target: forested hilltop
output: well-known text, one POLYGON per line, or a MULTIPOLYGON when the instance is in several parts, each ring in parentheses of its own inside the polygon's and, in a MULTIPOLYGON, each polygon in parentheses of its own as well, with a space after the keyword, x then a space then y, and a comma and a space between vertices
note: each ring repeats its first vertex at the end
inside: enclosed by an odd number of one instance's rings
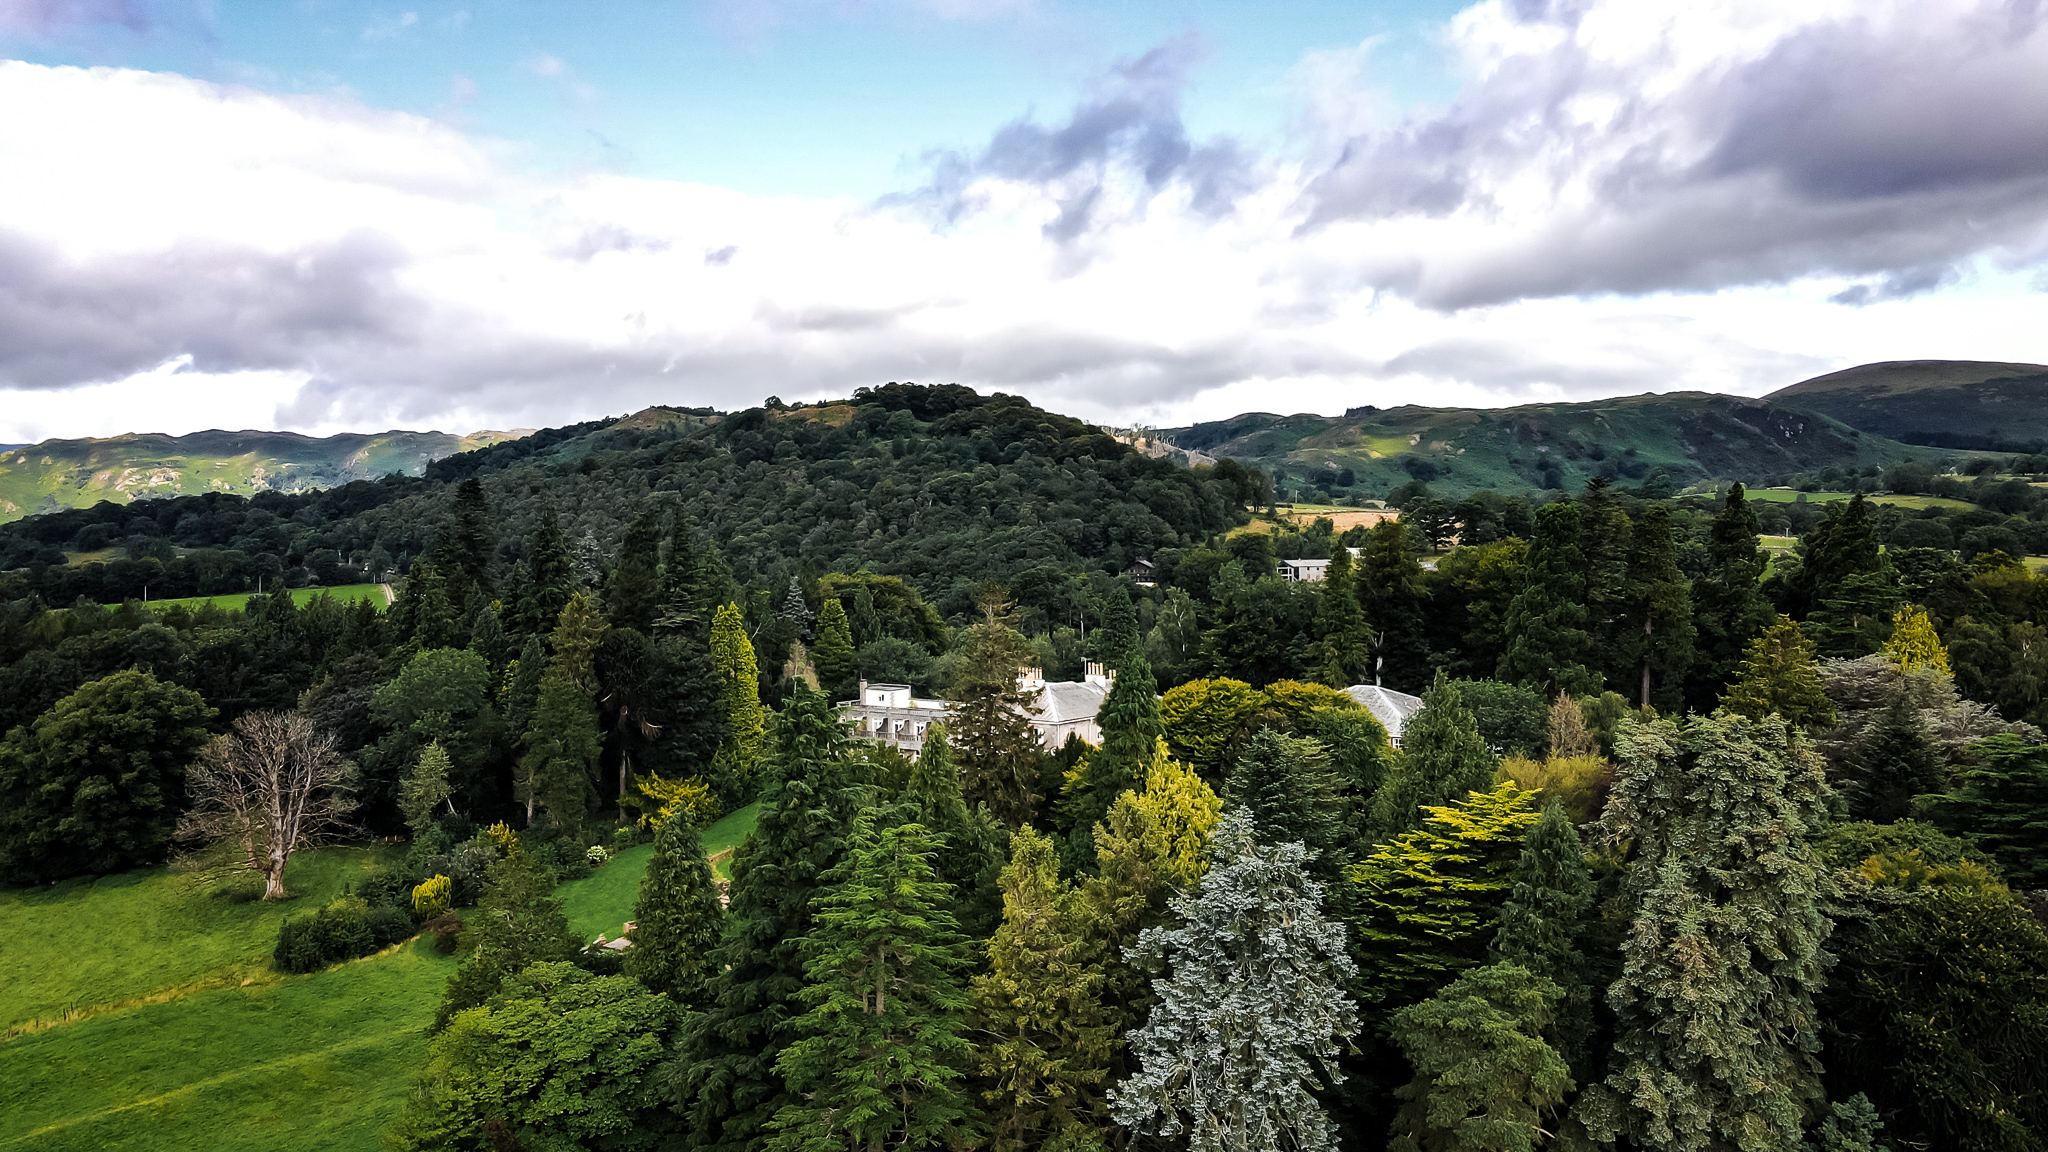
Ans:
MULTIPOLYGON (((362 1121, 398 1149, 1465 1149, 2048 1149, 2048 583, 2025 562, 2048 541, 2037 457, 1916 457, 1839 476, 1841 491, 1676 493, 1652 476, 1531 494, 1391 492, 1401 517, 1351 529, 1276 515, 1274 478, 1233 461, 1186 469, 1009 396, 890 384, 835 403, 718 413, 669 409, 550 431, 324 493, 184 497, 32 517, 0 530, 0 864, 16 905, 91 876, 176 869, 217 917, 295 896, 294 862, 382 837, 344 893, 284 918, 266 965, 288 990, 449 952, 446 987, 386 1010, 423 1034, 409 1098, 362 1121), (1114 671, 1096 744, 1038 745, 1019 669, 1076 679, 1089 661, 1114 671), (836 707, 866 678, 949 701, 916 758, 854 737, 836 707), (573 934, 557 885, 615 878, 643 861, 626 949, 573 934), (388 579, 396 602, 262 594, 237 611, 166 597, 388 579), (1422 697, 1396 740, 1346 688, 1372 684, 1422 697), (1277 560, 1329 557, 1327 580, 1287 582, 1277 560), (737 819, 752 830, 732 851, 704 842, 737 819)), ((0 1061, 33 1040, 62 1068, 68 1014, 12 1024, 0 1061)))

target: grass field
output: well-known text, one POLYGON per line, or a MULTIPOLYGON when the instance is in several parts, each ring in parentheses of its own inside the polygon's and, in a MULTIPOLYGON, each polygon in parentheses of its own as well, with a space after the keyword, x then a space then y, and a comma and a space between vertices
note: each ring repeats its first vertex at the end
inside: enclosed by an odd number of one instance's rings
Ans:
MULTIPOLYGON (((356 584, 321 588, 292 589, 290 594, 295 604, 302 607, 324 593, 340 600, 370 599, 379 612, 388 606, 380 584, 356 584)), ((230 612, 244 611, 252 593, 156 600, 150 602, 151 608, 165 608, 179 606, 195 609, 210 604, 230 612)))
POLYGON ((728 860, 716 860, 718 856, 729 849, 736 849, 755 829, 759 820, 761 804, 757 801, 724 816, 703 831, 702 838, 707 856, 714 858, 713 870, 722 879, 729 878, 727 866, 728 860))
MULTIPOLYGON (((1969 502, 1942 497, 1918 495, 1877 494, 1866 496, 1868 502, 1916 510, 1931 508, 1944 508, 1954 510, 1966 510, 1975 506, 1969 502)), ((1750 499, 1779 503, 1795 503, 1803 496, 1808 503, 1824 503, 1848 500, 1852 494, 1845 492, 1800 492, 1783 489, 1750 489, 1747 494, 1750 499)))
POLYGON ((1759 535, 1758 540, 1760 545, 1767 550, 1791 550, 1796 547, 1799 538, 1792 536, 1759 535))
POLYGON ((2048 556, 2030 556, 2023 559, 2025 563, 2035 574, 2048 574, 2048 556))

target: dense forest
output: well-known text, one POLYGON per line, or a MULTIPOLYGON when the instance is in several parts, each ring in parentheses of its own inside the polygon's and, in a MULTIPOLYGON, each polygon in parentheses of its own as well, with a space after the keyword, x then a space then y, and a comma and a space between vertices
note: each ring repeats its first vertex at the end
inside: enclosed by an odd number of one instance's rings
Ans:
POLYGON ((1273 478, 1233 462, 1186 469, 1012 397, 892 383, 835 403, 716 413, 667 409, 545 432, 322 493, 178 497, 31 517, 0 529, 0 871, 19 886, 166 864, 280 887, 287 856, 329 836, 398 837, 406 850, 344 898, 285 923, 275 965, 305 973, 423 932, 465 959, 440 1003, 429 1060, 391 1142, 396 1148, 989 1149, 2048 1149, 2048 584, 2025 560, 2048 549, 2048 513, 2024 457, 1845 478, 1846 500, 1763 502, 1739 485, 1682 497, 1657 484, 1437 498, 1420 478, 1388 495, 1402 517, 1347 531, 1272 516, 1273 478), (653 841, 629 950, 585 948, 548 893, 628 845, 653 841), (851 737, 835 706, 863 679, 907 682, 954 705, 916 759, 851 737), (1076 679, 1088 660, 1114 669, 1097 745, 1037 746, 1017 669, 1076 679), (719 877, 706 860, 699 829, 750 804, 760 823, 719 877), (1396 742, 1343 688, 1362 683, 1422 696, 1396 742), (388 580, 396 602, 295 600, 276 589, 388 580), (1330 557, 1325 582, 1283 581, 1277 559, 1330 557), (153 601, 253 588, 246 611, 153 601), (1877 491, 1938 494, 1915 510, 1865 499, 1877 491), (1155 564, 1147 586, 1120 575, 1139 556, 1155 564))

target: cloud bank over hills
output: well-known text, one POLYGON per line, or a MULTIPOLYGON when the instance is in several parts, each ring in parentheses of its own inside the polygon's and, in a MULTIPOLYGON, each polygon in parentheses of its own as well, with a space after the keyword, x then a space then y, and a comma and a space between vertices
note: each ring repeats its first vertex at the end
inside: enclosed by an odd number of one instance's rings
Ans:
POLYGON ((0 122, 0 391, 0 442, 123 430, 271 424, 300 430, 553 423, 662 402, 723 405, 841 393, 882 380, 957 381, 1103 419, 1182 423, 1248 409, 1336 409, 1366 403, 1494 404, 1685 388, 1757 394, 1854 361, 1934 357, 2048 361, 2042 272, 2048 239, 2048 14, 2022 0, 1710 5, 1495 0, 1464 10, 1446 31, 1467 79, 1448 104, 1388 114, 1372 92, 1372 45, 1303 61, 1298 120, 1274 149, 1191 134, 1181 113, 1200 38, 1174 39, 1100 77, 1063 116, 1016 118, 975 147, 932 153, 903 191, 874 202, 783 198, 607 173, 536 175, 517 145, 341 98, 282 96, 159 73, 0 63, 0 108, 36 110, 0 122))

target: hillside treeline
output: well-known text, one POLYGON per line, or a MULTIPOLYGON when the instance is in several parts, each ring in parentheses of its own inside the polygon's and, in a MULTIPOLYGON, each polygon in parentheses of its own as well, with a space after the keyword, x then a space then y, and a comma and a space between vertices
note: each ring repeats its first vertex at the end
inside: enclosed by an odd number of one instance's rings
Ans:
POLYGON ((1004 398, 899 387, 854 405, 773 411, 605 449, 572 439, 447 468, 316 530, 377 525, 411 557, 392 609, 258 596, 245 611, 47 603, 21 584, 0 615, 0 864, 15 884, 203 858, 190 811, 210 765, 251 716, 292 716, 332 741, 355 830, 406 838, 409 850, 344 901, 288 925, 277 963, 298 972, 425 928, 466 958, 440 1006, 431 1058, 393 1139, 402 1147, 647 1148, 2043 1148, 2048 1130, 2048 945, 2037 914, 2048 871, 2048 748, 2040 731, 2048 586, 1990 537, 1911 538, 1926 518, 1851 500, 1787 512, 1808 519, 1794 554, 1761 549, 1759 508, 1738 485, 1711 503, 1649 500, 1603 483, 1544 505, 1486 493, 1370 529, 1226 533, 1261 489, 1246 469, 1178 470, 1004 398), (654 838, 629 951, 584 948, 547 893, 625 844, 654 838), (908 682, 955 702, 917 760, 850 737, 834 707, 860 678, 908 682), (1097 746, 1038 747, 1015 670, 1072 676, 1090 659, 1115 669, 1097 746), (1364 682, 1421 694, 1398 745, 1342 688, 1364 682), (756 833, 714 877, 696 828, 758 803, 756 833), (1276 557, 1331 556, 1323 583, 1280 580, 1276 557), (1156 588, 1113 575, 1140 553, 1156 562, 1156 588))

